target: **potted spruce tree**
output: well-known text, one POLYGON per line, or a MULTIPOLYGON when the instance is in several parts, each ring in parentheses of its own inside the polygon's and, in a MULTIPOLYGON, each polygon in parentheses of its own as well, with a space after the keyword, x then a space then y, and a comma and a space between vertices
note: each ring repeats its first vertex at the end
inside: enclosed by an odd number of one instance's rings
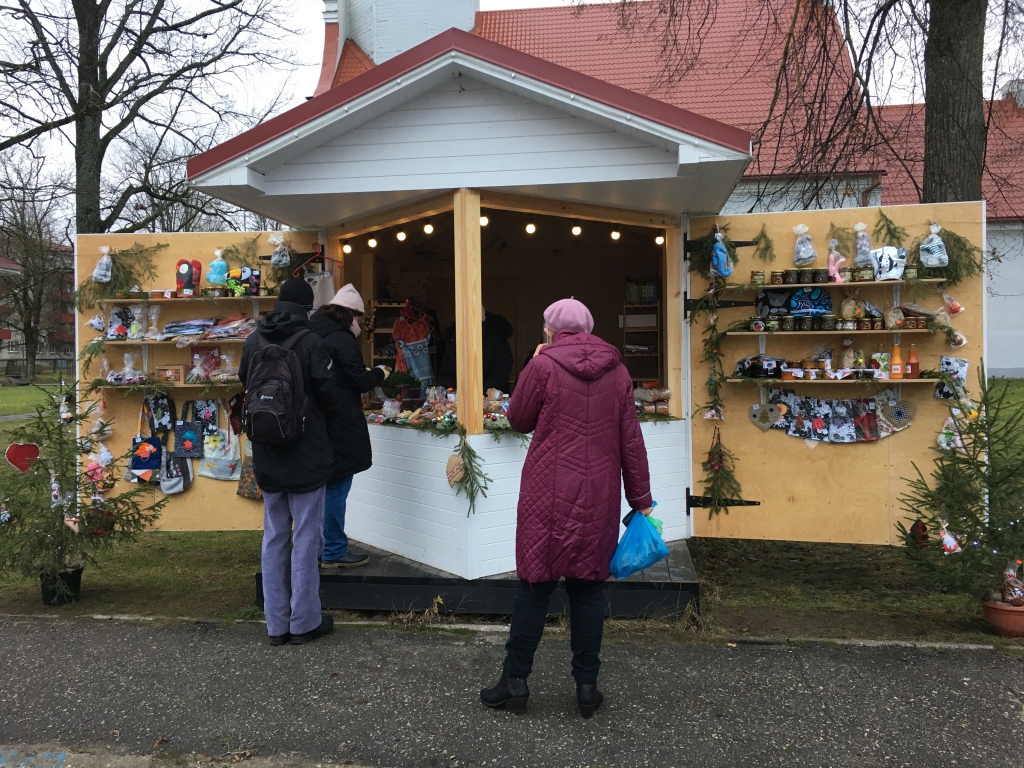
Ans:
POLYGON ((915 464, 917 478, 908 479, 909 489, 900 499, 905 511, 918 520, 909 528, 898 524, 907 544, 906 553, 923 567, 939 586, 978 596, 992 631, 1005 636, 1024 637, 1024 607, 1015 607, 1003 598, 1008 564, 1015 570, 1024 553, 1024 392, 1016 392, 1013 383, 1004 379, 986 380, 983 364, 979 373, 979 397, 976 402, 950 381, 946 384, 958 394, 940 440, 930 474, 927 478, 915 464))
POLYGON ((80 414, 74 404, 75 385, 61 385, 56 391, 43 389, 47 399, 30 422, 16 429, 5 452, 8 465, 0 482, 0 569, 18 573, 25 578, 39 578, 44 604, 57 605, 78 600, 83 567, 94 560, 94 554, 135 537, 156 520, 167 498, 156 501, 151 487, 125 484, 126 489, 108 488, 129 459, 128 455, 113 460, 104 474, 97 471, 95 465, 90 469, 88 456, 99 450, 100 443, 88 435, 92 409, 80 414))

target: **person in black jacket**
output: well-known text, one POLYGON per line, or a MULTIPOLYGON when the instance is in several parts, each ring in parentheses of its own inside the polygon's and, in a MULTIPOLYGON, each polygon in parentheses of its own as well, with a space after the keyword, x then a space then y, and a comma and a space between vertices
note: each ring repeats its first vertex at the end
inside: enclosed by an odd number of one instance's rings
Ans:
POLYGON ((239 369, 240 382, 245 386, 254 354, 267 343, 281 344, 302 333, 292 346, 301 364, 307 401, 303 435, 281 446, 250 442, 257 483, 263 491, 265 508, 262 556, 262 580, 267 627, 271 645, 302 644, 332 631, 333 619, 321 613, 317 560, 322 549, 325 488, 333 473, 332 450, 326 424, 336 414, 341 397, 335 378, 330 353, 319 336, 310 329, 307 313, 313 306, 313 291, 303 279, 295 278, 284 281, 274 310, 264 316, 244 344, 239 369))
MULTIPOLYGON (((510 378, 513 365, 513 357, 509 340, 513 334, 513 328, 507 319, 500 315, 484 311, 482 334, 483 395, 489 388, 495 388, 505 393, 510 392, 510 378)), ((456 328, 454 323, 443 333, 444 352, 439 365, 438 384, 448 388, 456 388, 456 328)))
POLYGON ((366 370, 357 340, 360 333, 359 319, 364 313, 364 302, 353 284, 348 284, 340 289, 329 304, 321 307, 311 318, 311 328, 323 339, 331 354, 335 379, 341 394, 337 415, 328 421, 328 432, 333 448, 333 473, 326 490, 324 525, 324 545, 320 564, 325 567, 359 566, 369 561, 367 554, 351 552, 344 528, 347 499, 355 474, 369 469, 372 463, 372 451, 367 424, 362 411, 360 395, 379 386, 390 371, 385 365, 366 370))

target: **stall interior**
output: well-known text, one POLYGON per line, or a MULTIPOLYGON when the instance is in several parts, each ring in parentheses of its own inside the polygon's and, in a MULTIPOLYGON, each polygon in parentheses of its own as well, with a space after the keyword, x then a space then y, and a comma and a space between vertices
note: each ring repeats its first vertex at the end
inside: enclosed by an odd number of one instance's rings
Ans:
MULTIPOLYGON (((590 308, 595 320, 594 334, 619 348, 635 382, 655 387, 665 381, 661 304, 665 232, 656 229, 484 208, 481 213, 481 275, 484 316, 483 341, 484 389, 511 392, 520 373, 543 338, 543 310, 552 302, 572 295, 590 308)), ((455 389, 455 330, 454 223, 452 212, 366 233, 343 244, 350 248, 346 273, 373 309, 364 338, 365 363, 404 367, 422 383, 455 389)))

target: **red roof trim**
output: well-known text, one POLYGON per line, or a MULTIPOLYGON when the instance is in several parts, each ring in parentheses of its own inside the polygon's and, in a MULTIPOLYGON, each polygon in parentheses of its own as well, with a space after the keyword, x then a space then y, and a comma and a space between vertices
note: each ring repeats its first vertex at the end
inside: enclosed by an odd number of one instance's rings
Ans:
POLYGON ((325 38, 323 55, 319 80, 314 92, 314 97, 327 91, 331 86, 339 58, 338 54, 339 44, 339 23, 325 23, 325 38))
POLYGON ((453 28, 270 120, 189 159, 187 163, 187 177, 192 179, 282 135, 452 51, 457 51, 635 115, 746 154, 750 152, 750 134, 746 131, 645 96, 453 28))

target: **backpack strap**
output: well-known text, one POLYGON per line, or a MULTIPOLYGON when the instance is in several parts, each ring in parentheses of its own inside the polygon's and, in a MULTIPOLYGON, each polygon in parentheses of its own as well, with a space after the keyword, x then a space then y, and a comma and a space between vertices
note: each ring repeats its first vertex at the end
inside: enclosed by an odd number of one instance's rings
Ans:
POLYGON ((309 328, 303 328, 296 332, 285 341, 280 344, 281 347, 286 350, 291 350, 297 343, 300 340, 306 335, 312 332, 309 328))

